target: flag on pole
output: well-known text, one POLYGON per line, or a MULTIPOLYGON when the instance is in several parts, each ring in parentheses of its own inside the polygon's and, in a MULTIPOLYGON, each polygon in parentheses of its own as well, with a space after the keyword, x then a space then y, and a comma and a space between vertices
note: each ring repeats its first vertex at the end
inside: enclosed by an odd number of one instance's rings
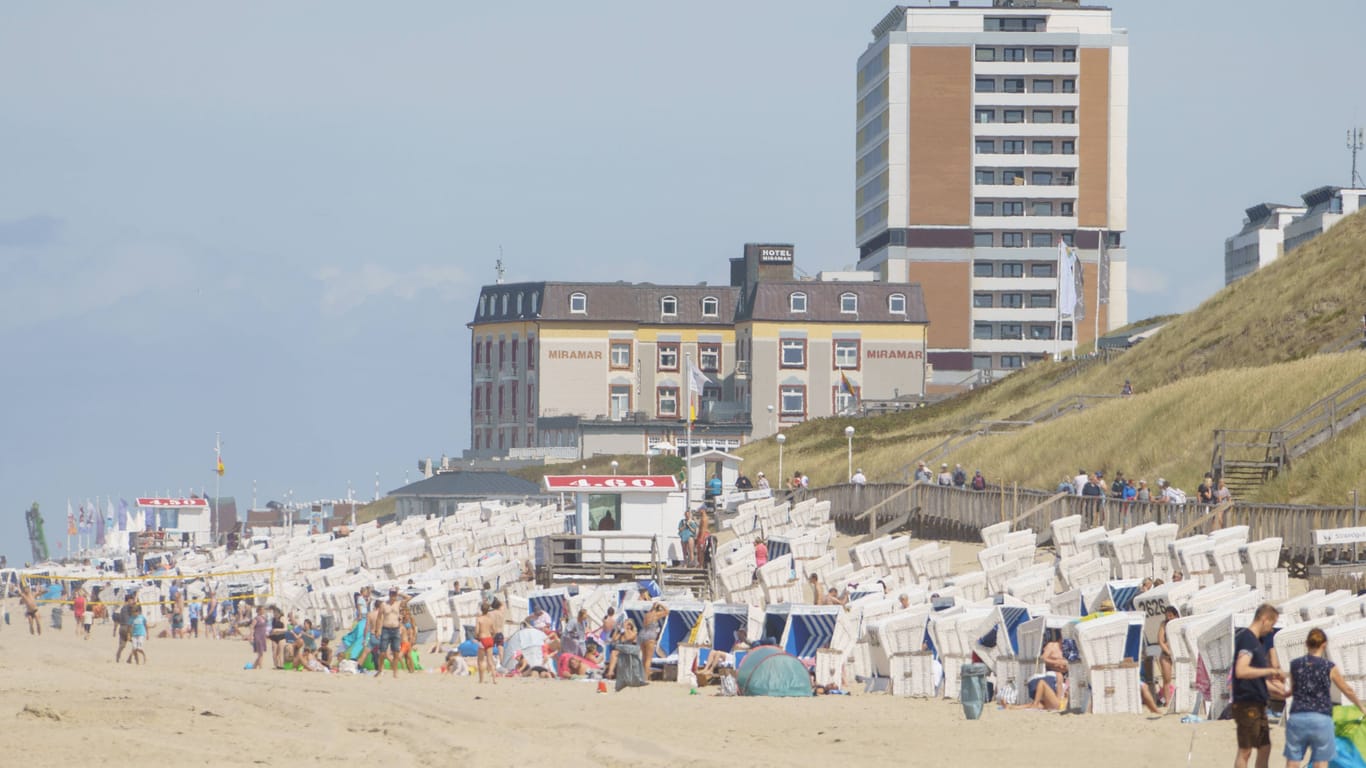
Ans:
POLYGON ((72 508, 70 501, 68 499, 67 506, 67 531, 68 535, 78 535, 78 525, 77 518, 72 508))
POLYGON ((696 420, 696 407, 694 398, 700 399, 701 395, 709 381, 705 374, 689 359, 688 366, 689 388, 689 423, 696 420))
POLYGON ((1082 272, 1074 249, 1068 247, 1065 242, 1059 240, 1059 280, 1058 303, 1059 316, 1064 319, 1084 320, 1082 302, 1082 272))
POLYGON ((105 542, 106 524, 105 518, 100 512, 97 501, 93 513, 94 518, 95 540, 96 546, 103 546, 105 542))
POLYGON ((216 463, 216 472, 220 477, 224 475, 225 471, 225 467, 220 452, 217 456, 216 463))
POLYGON ((126 500, 121 499, 119 503, 117 517, 117 530, 122 531, 127 531, 128 515, 128 506, 126 500))
POLYGON ((857 403, 858 397, 856 390, 847 377, 844 371, 840 371, 840 378, 839 393, 850 398, 849 404, 845 410, 852 410, 857 403))

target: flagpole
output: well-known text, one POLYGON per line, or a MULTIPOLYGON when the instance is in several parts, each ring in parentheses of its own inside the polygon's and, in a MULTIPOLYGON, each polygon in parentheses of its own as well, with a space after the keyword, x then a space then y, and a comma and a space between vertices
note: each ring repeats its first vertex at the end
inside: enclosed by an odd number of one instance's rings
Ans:
POLYGON ((66 557, 71 558, 71 531, 72 513, 69 496, 67 499, 67 522, 66 529, 67 533, 66 538, 66 557))
POLYGON ((222 466, 221 459, 221 432, 216 432, 216 454, 215 477, 215 496, 214 507, 211 511, 211 532, 214 546, 218 546, 218 532, 217 519, 220 513, 219 507, 221 480, 221 473, 218 469, 222 466))
POLYGON ((1102 299, 1101 294, 1101 272, 1106 244, 1105 241, 1106 233, 1103 229, 1098 231, 1097 272, 1096 281, 1096 301, 1094 315, 1094 334, 1095 352, 1098 356, 1100 351, 1099 342, 1099 311, 1102 299))
POLYGON ((1065 243, 1059 236, 1058 247, 1058 263, 1055 272, 1057 285, 1055 293, 1055 348, 1054 359, 1057 363, 1061 358, 1062 296, 1062 284, 1063 260, 1066 256, 1065 243))
POLYGON ((693 386, 692 377, 692 355, 689 351, 685 356, 686 360, 685 375, 686 409, 686 442, 688 446, 687 458, 685 464, 685 510, 692 510, 692 447, 692 427, 693 419, 692 392, 693 386))

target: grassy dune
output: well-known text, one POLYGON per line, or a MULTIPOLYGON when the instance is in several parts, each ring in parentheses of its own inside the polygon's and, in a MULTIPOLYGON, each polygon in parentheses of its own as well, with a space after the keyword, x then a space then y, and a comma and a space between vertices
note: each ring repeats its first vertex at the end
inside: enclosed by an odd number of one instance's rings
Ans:
MULTIPOLYGON (((1012 434, 980 438, 949 454, 942 460, 981 470, 994 482, 1017 482, 1027 487, 1050 488, 1079 468, 1117 470, 1155 482, 1159 475, 1192 492, 1209 466, 1214 428, 1270 428, 1366 371, 1366 353, 1318 354, 1353 333, 1366 306, 1366 273, 1360 258, 1366 251, 1366 215, 1356 214, 1303 248, 1221 292, 1108 365, 1092 365, 1077 375, 1062 379, 1075 363, 1039 363, 992 386, 914 412, 859 419, 820 419, 790 428, 783 454, 784 475, 800 469, 817 485, 844 481, 846 474, 844 426, 855 425, 854 463, 874 480, 898 480, 904 464, 962 428, 980 419, 1023 419, 1070 395, 1117 393, 1127 378, 1138 392, 1134 398, 1100 404, 1012 434)), ((1359 425, 1298 461, 1291 471, 1257 491, 1255 500, 1342 505, 1352 488, 1366 488, 1366 427, 1359 425)), ((750 475, 762 468, 776 476, 778 448, 771 438, 741 448, 750 475)))

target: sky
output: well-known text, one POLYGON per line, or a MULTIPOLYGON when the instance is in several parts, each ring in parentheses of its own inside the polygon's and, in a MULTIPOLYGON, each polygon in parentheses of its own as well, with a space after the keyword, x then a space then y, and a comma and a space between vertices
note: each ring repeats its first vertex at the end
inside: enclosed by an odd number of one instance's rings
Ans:
MULTIPOLYGON (((562 279, 724 283, 744 241, 792 241, 805 272, 853 266, 854 73, 873 27, 893 5, 884 1, 487 3, 407 2, 184 3, 44 2, 0 5, 0 398, 0 551, 14 564, 30 558, 22 512, 40 503, 53 555, 63 553, 66 502, 214 490, 214 434, 223 434, 222 495, 258 500, 370 497, 416 479, 419 458, 458 454, 468 446, 468 329, 479 286, 493 281, 500 251, 510 280, 562 279)), ((1359 42, 1366 6, 1358 1, 1115 0, 1115 23, 1130 32, 1130 319, 1192 309, 1222 286, 1222 240, 1239 229, 1244 209, 1263 200, 1291 202, 1315 186, 1348 182, 1347 129, 1366 120, 1359 42)))

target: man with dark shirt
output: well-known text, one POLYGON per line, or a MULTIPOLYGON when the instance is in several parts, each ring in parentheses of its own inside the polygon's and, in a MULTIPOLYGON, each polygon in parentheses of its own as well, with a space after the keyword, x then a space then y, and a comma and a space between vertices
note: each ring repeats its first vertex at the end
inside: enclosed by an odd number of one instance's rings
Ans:
POLYGON ((133 609, 136 605, 134 592, 125 593, 124 604, 114 613, 115 630, 119 643, 116 653, 116 664, 120 661, 123 651, 131 642, 131 623, 133 619, 133 609))
POLYGON ((1271 749, 1270 730, 1266 712, 1269 699, 1267 680, 1282 680, 1284 676, 1280 669, 1272 666, 1262 639, 1271 633, 1279 614, 1274 606, 1264 603, 1256 611, 1251 625, 1234 633, 1235 661, 1231 710, 1236 724, 1238 750, 1234 768, 1246 768, 1253 751, 1257 751, 1256 768, 1267 768, 1271 749))

